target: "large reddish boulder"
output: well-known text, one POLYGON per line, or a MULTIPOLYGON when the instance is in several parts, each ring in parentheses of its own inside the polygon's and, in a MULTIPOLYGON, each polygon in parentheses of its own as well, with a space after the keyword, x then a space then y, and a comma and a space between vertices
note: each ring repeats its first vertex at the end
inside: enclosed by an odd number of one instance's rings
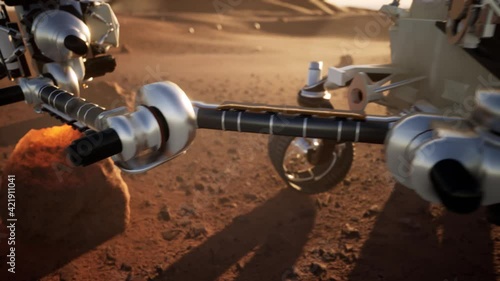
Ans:
MULTIPOLYGON (((122 179, 120 170, 116 168, 109 159, 85 168, 73 168, 67 160, 64 150, 73 140, 82 136, 67 125, 45 129, 29 131, 18 143, 4 167, 0 189, 0 215, 4 225, 9 225, 9 218, 16 218, 15 226, 16 242, 19 251, 25 251, 30 255, 18 255, 24 260, 17 263, 22 274, 33 274, 22 278, 38 278, 79 255, 91 249, 125 230, 130 215, 128 187, 122 179), (15 176, 15 209, 8 210, 8 199, 9 175, 15 176)), ((5 264, 1 263, 0 270, 4 271, 5 264)))

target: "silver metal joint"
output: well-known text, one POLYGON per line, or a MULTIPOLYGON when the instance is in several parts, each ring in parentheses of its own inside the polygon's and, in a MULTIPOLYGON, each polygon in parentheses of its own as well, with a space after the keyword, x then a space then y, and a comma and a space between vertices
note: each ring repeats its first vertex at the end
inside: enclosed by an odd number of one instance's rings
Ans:
POLYGON ((487 128, 492 131, 496 133, 500 133, 500 89, 481 89, 476 92, 475 100, 476 102, 476 107, 472 115, 472 121, 476 124, 487 128))
POLYGON ((53 83, 51 79, 44 77, 31 79, 25 78, 21 78, 17 80, 18 85, 20 86, 23 92, 25 99, 25 103, 32 105, 36 108, 38 106, 42 104, 40 93, 43 88, 47 86, 53 86, 53 83))
POLYGON ((151 169, 180 155, 186 151, 194 139, 197 127, 195 111, 192 104, 187 96, 176 84, 169 82, 161 82, 143 86, 138 92, 136 100, 136 111, 132 113, 126 113, 126 108, 121 108, 110 111, 104 112, 99 116, 101 130, 112 127, 117 133, 122 143, 123 149, 121 153, 113 157, 116 165, 126 172, 133 173, 141 173, 151 169))

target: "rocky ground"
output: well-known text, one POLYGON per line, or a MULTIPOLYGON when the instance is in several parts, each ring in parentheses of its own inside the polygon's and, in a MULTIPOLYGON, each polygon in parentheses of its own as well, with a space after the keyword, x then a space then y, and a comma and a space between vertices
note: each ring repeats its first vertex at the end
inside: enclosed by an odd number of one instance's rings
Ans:
MULTIPOLYGON (((122 174, 130 192, 130 222, 125 232, 103 243, 97 243, 87 251, 60 264, 50 264, 39 276, 42 281, 69 280, 183 280, 436 280, 497 280, 500 232, 485 221, 483 211, 467 216, 452 215, 437 206, 430 206, 408 189, 396 185, 385 168, 382 145, 356 145, 355 162, 347 178, 332 191, 317 196, 307 196, 289 190, 273 169, 268 158, 267 136, 213 131, 199 131, 195 142, 187 154, 145 174, 137 175, 122 174)), ((341 56, 348 53, 360 64, 387 63, 390 55, 386 27, 360 45, 355 30, 363 30, 369 22, 383 23, 372 14, 361 11, 340 13, 333 16, 255 16, 239 10, 237 16, 184 13, 138 16, 120 15, 122 47, 113 51, 119 66, 114 73, 96 80, 83 95, 107 106, 127 105, 140 85, 168 79, 179 84, 192 99, 215 103, 230 100, 295 105, 295 94, 305 81, 309 60, 323 60, 327 66, 337 64, 341 56)), ((0 108, 0 168, 4 166, 16 143, 29 129, 58 124, 48 117, 40 117, 23 103, 0 108)), ((339 109, 346 106, 343 91, 333 93, 333 102, 339 109)), ((384 114, 383 108, 372 106, 369 113, 384 114)), ((45 259, 55 253, 49 252, 38 258, 45 259)))

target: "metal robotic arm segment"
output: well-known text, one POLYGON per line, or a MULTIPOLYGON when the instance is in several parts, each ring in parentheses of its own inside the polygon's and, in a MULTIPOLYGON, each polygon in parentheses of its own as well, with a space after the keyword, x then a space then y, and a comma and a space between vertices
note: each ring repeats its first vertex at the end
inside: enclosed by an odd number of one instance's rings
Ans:
MULTIPOLYGON (((338 143, 357 142, 385 144, 388 168, 397 181, 414 190, 427 201, 444 203, 449 209, 463 213, 473 211, 479 206, 500 203, 500 193, 497 187, 500 181, 500 89, 482 89, 477 82, 470 87, 475 93, 475 105, 470 109, 471 116, 448 117, 443 112, 442 101, 447 97, 446 92, 455 90, 442 85, 458 77, 470 77, 463 72, 472 71, 480 76, 491 73, 468 56, 461 48, 470 46, 471 30, 466 30, 455 44, 448 44, 447 35, 439 32, 432 21, 413 18, 398 10, 390 17, 397 23, 391 31, 393 64, 370 66, 350 66, 330 69, 326 78, 321 77, 322 64, 314 61, 310 66, 306 87, 299 92, 299 97, 319 101, 329 97, 328 90, 347 86, 350 111, 314 108, 295 108, 265 105, 235 103, 212 105, 191 101, 181 88, 170 82, 160 82, 144 86, 138 92, 134 112, 122 107, 108 110, 79 97, 79 86, 86 80, 114 70, 115 60, 105 52, 119 44, 119 24, 109 5, 100 1, 53 1, 54 7, 45 6, 46 1, 4 1, 8 5, 14 5, 22 26, 22 30, 9 19, 5 7, 0 15, 0 74, 11 79, 17 79, 18 86, 0 89, 0 106, 23 100, 38 111, 45 111, 84 132, 86 136, 74 142, 68 149, 68 156, 75 165, 86 166, 110 156, 123 171, 134 173, 144 172, 183 154, 193 141, 198 129, 207 129, 289 136, 307 139, 325 139, 338 143), (400 111, 394 116, 371 116, 363 113, 369 102, 387 103, 400 111), (24 57, 26 51, 31 55, 37 75, 32 78, 24 57), (416 49, 400 43, 412 43, 423 38, 421 46, 430 47, 410 56, 416 49), (409 106, 399 106, 386 99, 391 97, 404 98, 409 106), (453 60, 459 60, 467 64, 465 68, 456 68, 453 60), (409 29, 415 32, 408 38, 409 29), (452 61, 451 66, 442 65, 452 61)), ((488 41, 498 16, 498 1, 486 0, 478 4, 458 4, 452 1, 449 14, 452 22, 465 20, 471 11, 486 15, 482 32, 477 38, 488 41)), ((399 9, 395 0, 390 10, 399 9)), ((453 29, 457 36, 461 30, 453 29)))

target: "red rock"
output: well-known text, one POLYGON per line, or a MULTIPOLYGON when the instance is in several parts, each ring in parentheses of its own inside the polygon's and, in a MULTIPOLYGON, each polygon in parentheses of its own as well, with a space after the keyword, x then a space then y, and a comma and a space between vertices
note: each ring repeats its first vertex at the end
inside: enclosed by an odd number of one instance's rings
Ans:
POLYGON ((54 269, 109 239, 125 230, 130 216, 128 187, 121 177, 121 173, 109 159, 85 168, 73 168, 66 159, 65 149, 73 139, 80 138, 80 133, 67 126, 62 126, 38 130, 31 130, 19 141, 5 166, 0 187, 0 206, 7 206, 8 192, 8 175, 15 175, 15 207, 13 216, 9 216, 7 208, 0 208, 0 215, 4 222, 8 224, 7 218, 16 217, 16 243, 19 252, 30 253, 18 256, 25 259, 16 264, 26 267, 18 271, 30 276, 18 278, 36 279, 47 273, 46 270, 54 269))

